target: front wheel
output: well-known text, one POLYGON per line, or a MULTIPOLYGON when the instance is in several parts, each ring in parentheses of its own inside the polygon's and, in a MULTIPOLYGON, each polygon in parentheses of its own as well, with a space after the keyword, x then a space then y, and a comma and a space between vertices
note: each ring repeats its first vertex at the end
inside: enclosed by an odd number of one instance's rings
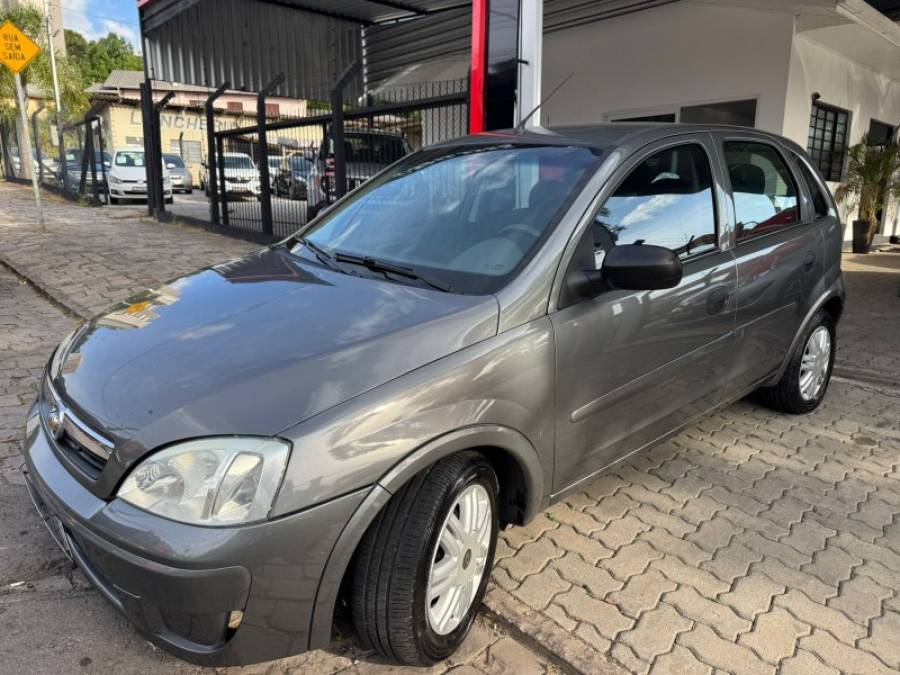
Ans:
POLYGON ((776 385, 759 389, 759 396, 763 404, 778 411, 794 414, 803 414, 811 412, 816 409, 823 399, 829 383, 833 367, 836 350, 836 339, 835 324, 832 316, 822 309, 812 319, 798 344, 782 377, 776 385))
POLYGON ((494 557, 498 529, 497 506, 498 482, 492 467, 478 453, 466 452, 443 459, 418 475, 394 495, 367 531, 354 558, 352 597, 353 620, 362 642, 382 656, 408 665, 430 665, 450 656, 468 633, 484 595, 494 557))

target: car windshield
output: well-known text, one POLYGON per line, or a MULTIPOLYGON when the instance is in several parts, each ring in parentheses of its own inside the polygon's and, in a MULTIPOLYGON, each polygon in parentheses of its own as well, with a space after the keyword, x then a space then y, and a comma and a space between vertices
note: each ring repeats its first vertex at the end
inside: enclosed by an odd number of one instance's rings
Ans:
POLYGON ((224 164, 226 169, 246 169, 251 170, 255 168, 255 167, 249 156, 244 156, 224 155, 224 164))
MULTIPOLYGON (((372 258, 414 270, 417 274, 442 281, 458 292, 474 294, 491 293, 503 286, 531 256, 599 160, 599 152, 583 147, 506 145, 444 147, 419 152, 365 186, 362 190, 327 214, 302 235, 318 249, 332 255, 341 253, 372 258)), ((298 254, 305 249, 300 243, 295 249, 298 254)))
POLYGON ((144 151, 121 151, 116 153, 115 158, 115 166, 122 167, 144 167, 144 151))
MULTIPOLYGON (((74 162, 80 163, 82 161, 83 153, 79 150, 70 150, 66 152, 66 160, 67 164, 74 162)), ((97 164, 100 164, 106 162, 111 162, 111 156, 105 152, 95 151, 94 157, 97 164)))
POLYGON ((184 168, 184 164, 182 158, 177 155, 167 154, 163 156, 166 164, 169 165, 169 164, 174 165, 175 168, 184 168))

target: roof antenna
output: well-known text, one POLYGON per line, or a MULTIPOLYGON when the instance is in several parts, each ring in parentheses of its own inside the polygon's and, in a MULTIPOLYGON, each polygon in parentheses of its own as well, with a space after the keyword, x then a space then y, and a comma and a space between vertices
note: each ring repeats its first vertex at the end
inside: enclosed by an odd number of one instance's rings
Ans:
POLYGON ((559 89, 569 81, 574 75, 576 71, 573 71, 564 79, 546 96, 533 108, 525 118, 523 118, 515 128, 516 133, 524 130, 525 125, 536 112, 552 97, 556 94, 559 89))

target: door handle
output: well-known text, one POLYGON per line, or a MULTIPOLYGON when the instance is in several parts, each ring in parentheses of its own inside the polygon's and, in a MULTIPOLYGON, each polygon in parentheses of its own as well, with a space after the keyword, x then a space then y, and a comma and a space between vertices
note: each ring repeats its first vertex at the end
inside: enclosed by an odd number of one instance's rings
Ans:
POLYGON ((717 287, 710 292, 707 299, 706 306, 707 312, 712 315, 720 313, 726 306, 730 297, 730 293, 727 288, 721 287, 717 287))
POLYGON ((811 251, 807 251, 804 257, 803 267, 806 271, 810 271, 813 267, 815 263, 816 255, 811 251))

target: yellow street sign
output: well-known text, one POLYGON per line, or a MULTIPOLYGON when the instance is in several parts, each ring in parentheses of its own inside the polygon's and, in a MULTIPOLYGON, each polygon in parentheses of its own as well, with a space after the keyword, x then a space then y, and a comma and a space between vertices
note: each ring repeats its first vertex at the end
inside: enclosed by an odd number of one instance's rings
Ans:
POLYGON ((4 64, 15 73, 19 73, 40 53, 41 49, 38 45, 10 21, 6 21, 0 28, 0 63, 4 64))

